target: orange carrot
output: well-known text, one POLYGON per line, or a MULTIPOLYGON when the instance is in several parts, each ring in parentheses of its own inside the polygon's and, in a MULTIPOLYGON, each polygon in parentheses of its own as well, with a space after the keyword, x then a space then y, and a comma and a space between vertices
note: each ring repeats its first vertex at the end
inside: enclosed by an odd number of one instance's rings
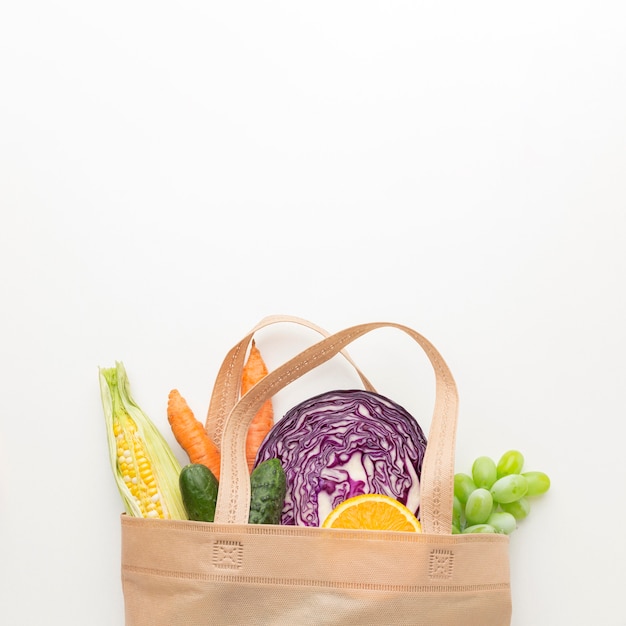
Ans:
POLYGON ((176 439, 188 456, 191 463, 203 464, 211 470, 215 477, 219 480, 220 470, 220 451, 208 435, 203 424, 196 419, 192 411, 177 389, 173 389, 168 396, 167 416, 173 433, 176 439))
MULTIPOLYGON (((247 435, 246 444, 246 454, 249 470, 252 471, 258 449, 274 423, 274 415, 272 402, 269 398, 264 403, 251 422, 247 435)), ((266 365, 253 339, 250 351, 242 373, 241 394, 244 394, 268 373, 266 365)))

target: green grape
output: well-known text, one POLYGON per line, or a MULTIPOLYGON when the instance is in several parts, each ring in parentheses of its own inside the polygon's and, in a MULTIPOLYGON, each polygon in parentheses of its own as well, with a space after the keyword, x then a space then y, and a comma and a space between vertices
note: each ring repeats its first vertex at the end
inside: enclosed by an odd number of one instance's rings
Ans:
POLYGON ((508 474, 497 480, 491 488, 491 494, 494 500, 500 504, 513 502, 526 495, 528 488, 528 481, 520 474, 508 474))
POLYGON ((500 508, 505 512, 512 514, 516 520, 521 520, 527 517, 530 511, 530 503, 526 497, 523 497, 515 501, 508 503, 501 503, 500 508))
POLYGON ((452 534, 485 533, 511 534, 517 527, 518 522, 526 518, 531 510, 530 497, 546 493, 551 487, 550 477, 542 471, 522 471, 525 460, 520 450, 510 449, 503 454, 496 464, 490 456, 476 456, 469 473, 455 473, 454 478, 454 492, 452 516, 452 534))
POLYGON ((481 456, 476 458, 472 466, 472 478, 477 487, 489 489, 497 479, 497 468, 493 459, 487 456, 481 456))
POLYGON ((462 504, 465 504, 469 495, 477 488, 472 478, 468 474, 462 473, 458 473, 454 475, 454 494, 462 504))
POLYGON ((462 534, 479 533, 496 533, 496 529, 492 526, 488 524, 482 523, 484 524, 477 524, 470 526, 466 527, 462 532, 462 534))
POLYGON ((457 525, 460 529, 461 526, 461 522, 464 508, 462 503, 460 501, 457 496, 453 496, 453 524, 457 525))
POLYGON ((493 498, 491 493, 488 489, 482 488, 478 488, 471 493, 468 498, 465 507, 465 517, 469 525, 485 523, 491 514, 493 506, 493 498))
POLYGON ((486 523, 494 528, 499 533, 510 534, 517 528, 517 519, 510 513, 502 511, 499 511, 491 514, 486 523))
POLYGON ((524 458, 521 452, 514 450, 509 450, 502 455, 497 465, 497 477, 500 478, 507 475, 514 474, 521 474, 524 462, 524 458))
POLYGON ((549 490, 550 486, 550 479, 547 474, 539 471, 529 471, 522 474, 526 479, 528 483, 528 487, 527 496, 534 496, 543 494, 549 490))

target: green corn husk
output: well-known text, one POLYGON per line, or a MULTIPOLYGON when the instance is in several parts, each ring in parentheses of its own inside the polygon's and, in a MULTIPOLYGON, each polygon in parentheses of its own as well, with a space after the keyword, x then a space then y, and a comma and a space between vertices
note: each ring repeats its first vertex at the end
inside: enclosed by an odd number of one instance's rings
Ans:
POLYGON ((170 519, 187 519, 178 483, 181 466, 160 431, 132 398, 126 370, 121 362, 117 362, 113 368, 99 368, 101 396, 105 419, 110 459, 115 479, 127 513, 131 516, 170 519))

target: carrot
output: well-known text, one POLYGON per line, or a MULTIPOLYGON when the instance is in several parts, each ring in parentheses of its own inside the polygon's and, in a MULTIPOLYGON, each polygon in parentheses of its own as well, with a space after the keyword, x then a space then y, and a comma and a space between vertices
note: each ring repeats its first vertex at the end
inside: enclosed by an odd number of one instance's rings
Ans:
POLYGON ((209 468, 219 481, 220 467, 220 451, 206 432, 203 424, 196 419, 192 411, 177 389, 173 389, 168 396, 167 416, 173 433, 176 439, 188 456, 191 463, 202 464, 209 468))
MULTIPOLYGON (((272 402, 269 398, 264 403, 251 422, 247 435, 246 444, 246 456, 250 473, 252 471, 256 458, 257 451, 274 423, 274 415, 272 402)), ((241 385, 241 394, 243 395, 269 372, 267 367, 253 339, 251 349, 243 369, 241 385)))

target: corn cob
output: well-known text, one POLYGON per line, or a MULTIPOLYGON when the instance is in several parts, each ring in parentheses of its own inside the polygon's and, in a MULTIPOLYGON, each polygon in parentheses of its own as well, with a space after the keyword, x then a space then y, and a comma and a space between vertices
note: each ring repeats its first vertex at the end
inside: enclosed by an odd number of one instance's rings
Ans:
POLYGON ((123 364, 117 361, 114 368, 99 368, 101 395, 105 418, 110 459, 116 482, 124 503, 127 514, 140 517, 171 519, 187 519, 178 483, 181 466, 158 429, 131 397, 129 381, 123 364))

